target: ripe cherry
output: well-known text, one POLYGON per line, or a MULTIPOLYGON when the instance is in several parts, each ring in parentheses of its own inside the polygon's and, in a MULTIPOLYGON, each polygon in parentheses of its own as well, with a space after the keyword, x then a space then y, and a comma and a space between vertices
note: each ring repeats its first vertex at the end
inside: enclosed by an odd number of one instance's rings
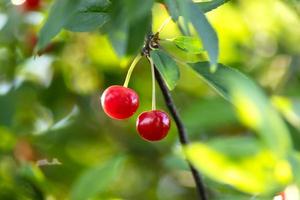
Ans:
POLYGON ((41 0, 26 0, 24 3, 24 10, 28 11, 32 11, 37 10, 40 8, 41 4, 41 0))
POLYGON ((101 103, 105 113, 110 117, 119 120, 128 118, 132 116, 136 111, 139 105, 139 98, 136 92, 133 90, 129 88, 121 86, 116 85, 112 86, 111 86, 105 90, 101 97, 101 103))
POLYGON ((153 110, 151 111, 147 111, 140 114, 137 120, 136 125, 137 130, 141 137, 146 140, 151 141, 158 141, 164 138, 167 134, 170 128, 170 119, 168 115, 165 112, 157 110, 153 110))

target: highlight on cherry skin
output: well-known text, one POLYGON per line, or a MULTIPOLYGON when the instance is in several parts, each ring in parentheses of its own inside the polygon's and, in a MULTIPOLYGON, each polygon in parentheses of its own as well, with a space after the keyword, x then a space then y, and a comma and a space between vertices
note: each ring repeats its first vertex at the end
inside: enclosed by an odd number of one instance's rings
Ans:
POLYGON ((138 108, 139 104, 139 98, 136 92, 133 90, 129 88, 117 85, 114 85, 109 87, 105 90, 101 96, 101 104, 105 113, 111 118, 120 120, 125 119, 130 117, 135 113, 138 108))
POLYGON ((169 116, 165 112, 158 110, 150 110, 152 111, 147 111, 140 114, 137 119, 136 126, 138 132, 140 136, 144 139, 148 141, 159 141, 166 137, 169 131, 170 127, 170 120, 169 116))

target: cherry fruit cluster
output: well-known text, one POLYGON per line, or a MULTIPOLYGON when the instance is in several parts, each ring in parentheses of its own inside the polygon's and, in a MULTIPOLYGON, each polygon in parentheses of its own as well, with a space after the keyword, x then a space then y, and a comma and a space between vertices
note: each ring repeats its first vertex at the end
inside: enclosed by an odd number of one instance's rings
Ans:
MULTIPOLYGON (((105 113, 110 117, 114 119, 121 120, 126 119, 132 116, 137 110, 139 106, 139 98, 136 92, 133 90, 123 86, 115 85, 107 88, 103 93, 101 97, 101 104, 105 113)), ((153 110, 142 112, 138 117, 136 123, 136 128, 140 136, 144 139, 148 141, 158 141, 166 137, 170 128, 170 119, 168 115, 164 112, 159 110, 153 110)))

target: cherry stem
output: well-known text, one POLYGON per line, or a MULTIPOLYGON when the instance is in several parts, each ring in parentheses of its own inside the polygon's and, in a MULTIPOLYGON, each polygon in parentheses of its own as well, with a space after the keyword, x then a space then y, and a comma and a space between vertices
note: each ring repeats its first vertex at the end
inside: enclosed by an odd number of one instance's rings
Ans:
MULTIPOLYGON (((167 87, 165 82, 155 66, 154 65, 155 73, 155 77, 158 84, 162 92, 164 99, 169 110, 171 115, 173 118, 177 127, 180 142, 183 147, 189 144, 189 142, 187 132, 183 123, 180 117, 173 99, 169 90, 167 87)), ((200 172, 188 161, 187 161, 195 182, 196 183, 196 187, 201 200, 208 200, 207 196, 206 191, 200 172)))
POLYGON ((142 55, 138 54, 133 61, 130 66, 128 71, 123 85, 124 87, 128 87, 128 86, 130 79, 132 73, 136 65, 142 57, 142 55))
POLYGON ((155 82, 155 69, 154 64, 152 58, 147 56, 147 57, 149 61, 151 66, 152 82, 152 110, 156 110, 156 97, 155 82))
POLYGON ((159 28, 157 32, 159 33, 162 32, 162 31, 166 25, 170 22, 172 18, 170 17, 168 17, 162 24, 159 28))

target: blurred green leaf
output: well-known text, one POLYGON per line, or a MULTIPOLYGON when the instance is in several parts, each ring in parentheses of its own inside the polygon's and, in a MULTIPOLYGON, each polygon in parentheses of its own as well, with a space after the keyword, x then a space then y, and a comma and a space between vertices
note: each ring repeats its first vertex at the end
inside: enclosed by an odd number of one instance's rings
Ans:
POLYGON ((260 88, 252 81, 241 76, 237 76, 233 73, 227 73, 224 77, 227 81, 227 86, 229 90, 231 97, 232 102, 236 109, 237 114, 240 119, 244 124, 257 132, 265 144, 269 148, 280 158, 286 158, 292 150, 292 145, 289 131, 286 126, 284 122, 276 111, 271 104, 271 103, 260 88))
POLYGON ((202 143, 194 143, 186 147, 185 150, 187 157, 196 167, 206 175, 215 180, 232 186, 243 192, 254 194, 272 194, 277 190, 281 188, 286 184, 290 182, 292 178, 291 169, 287 161, 276 159, 270 151, 262 149, 256 154, 249 156, 245 156, 238 160, 234 160, 229 156, 225 156, 222 152, 202 143))
POLYGON ((286 120, 296 128, 299 130, 300 130, 300 102, 299 100, 291 99, 286 97, 278 96, 273 96, 272 98, 272 102, 273 104, 285 118, 286 120))
POLYGON ((173 0, 164 0, 167 6, 168 10, 168 11, 170 15, 174 21, 177 21, 180 15, 179 14, 177 2, 173 0))
POLYGON ((85 200, 93 197, 106 189, 109 185, 118 175, 120 171, 122 164, 124 161, 124 157, 117 157, 103 164, 102 162, 99 166, 97 166, 89 170, 82 174, 79 178, 74 184, 71 190, 71 199, 74 200, 85 200))
POLYGON ((217 92, 223 97, 227 100, 230 101, 231 98, 229 92, 227 85, 227 79, 225 78, 226 74, 232 74, 237 77, 239 77, 242 79, 247 79, 247 77, 245 76, 237 70, 233 68, 228 67, 222 64, 218 64, 218 68, 216 72, 212 73, 210 71, 209 63, 207 62, 200 62, 193 64, 189 64, 197 73, 202 79, 206 82, 217 92))
POLYGON ((289 160, 291 164, 293 172, 294 178, 295 178, 295 182, 300 189, 300 170, 299 172, 300 164, 300 153, 298 151, 294 151, 289 158, 289 160))
POLYGON ((123 57, 127 55, 132 55, 141 50, 143 43, 145 35, 150 31, 151 23, 151 9, 153 4, 153 0, 146 1, 142 3, 137 0, 130 0, 128 1, 113 1, 112 3, 110 15, 111 20, 108 24, 107 27, 109 39, 118 56, 123 57))
POLYGON ((230 105, 229 107, 227 102, 220 98, 211 98, 207 99, 201 99, 200 102, 198 98, 195 102, 192 102, 185 106, 181 113, 182 118, 186 127, 190 130, 190 134, 194 133, 195 135, 199 135, 199 132, 204 132, 201 130, 217 130, 221 127, 236 126, 234 125, 238 123, 235 115, 234 110, 230 105))
POLYGON ((261 90, 249 79, 246 76, 234 69, 220 64, 216 72, 214 73, 210 73, 207 61, 189 65, 210 85, 226 99, 233 103, 235 106, 242 122, 256 131, 261 135, 267 145, 280 156, 284 155, 291 150, 291 143, 288 130, 276 111, 272 107, 270 103, 261 90))
POLYGON ((66 0, 62 1, 56 0, 50 10, 49 15, 44 25, 40 31, 39 38, 37 46, 37 50, 40 50, 46 47, 46 46, 54 36, 55 36, 60 32, 63 27, 68 21, 76 11, 81 1, 79 0, 66 0))
POLYGON ((228 0, 211 0, 213 1, 203 2, 197 2, 197 4, 202 11, 206 13, 207 12, 211 11, 219 7, 228 2, 230 1, 228 0))
POLYGON ((289 133, 284 123, 277 113, 271 105, 267 98, 263 93, 260 88, 256 86, 253 82, 241 73, 234 69, 220 64, 216 72, 211 74, 207 62, 200 62, 202 63, 190 64, 190 65, 204 80, 226 99, 233 103, 242 122, 254 130, 258 132, 268 146, 270 148, 279 156, 286 156, 291 149, 292 148, 289 133))
POLYGON ((12 150, 16 142, 16 138, 15 137, 7 128, 0 126, 0 152, 2 151, 4 152, 10 150, 12 150))
POLYGON ((173 90, 175 87, 179 79, 180 75, 179 69, 175 61, 167 54, 161 50, 157 49, 159 50, 154 50, 150 52, 150 55, 156 67, 166 82, 167 85, 170 90, 173 90))
POLYGON ((72 16, 72 20, 69 20, 67 23, 64 27, 65 28, 68 30, 75 32, 86 32, 95 30, 95 29, 100 27, 105 24, 108 20, 109 18, 107 14, 106 13, 98 12, 94 12, 84 11, 82 12, 77 12, 72 16))
POLYGON ((68 21, 64 27, 65 28, 71 31, 78 32, 85 32, 92 31, 104 25, 109 19, 109 15, 105 12, 104 11, 106 7, 110 4, 108 0, 89 0, 82 2, 77 10, 68 21))
POLYGON ((199 54, 204 52, 204 50, 202 48, 200 40, 198 38, 187 36, 179 36, 177 37, 169 40, 172 42, 179 48, 186 52, 190 54, 199 54))
MULTIPOLYGON (((195 2, 193 3, 197 4, 200 9, 205 13, 217 8, 222 5, 229 1, 230 0, 211 0, 213 1, 203 2, 195 2)), ((168 9, 168 10, 174 21, 177 21, 179 16, 182 16, 182 14, 180 14, 179 7, 178 9, 179 5, 176 1, 170 0, 164 0, 167 5, 168 9)))
POLYGON ((217 35, 215 31, 205 16, 202 12, 194 3, 190 2, 189 2, 187 6, 188 7, 188 11, 187 11, 189 19, 185 19, 191 21, 197 32, 202 41, 204 49, 208 52, 210 62, 211 66, 211 70, 214 71, 216 70, 218 65, 219 51, 219 43, 217 35))
POLYGON ((51 40, 55 36, 60 32, 63 26, 72 31, 90 31, 97 28, 101 26, 108 20, 108 16, 102 12, 108 5, 108 0, 87 0, 89 1, 81 0, 66 0, 62 1, 56 0, 50 10, 49 15, 45 23, 40 32, 39 38, 37 46, 37 50, 40 50, 46 47, 46 46, 51 40))
POLYGON ((23 177, 33 182, 34 183, 41 185, 42 184, 46 181, 45 177, 43 173, 40 168, 36 165, 34 164, 30 164, 29 163, 22 165, 18 170, 18 174, 23 177))
POLYGON ((247 156, 251 156, 257 154, 260 150, 262 146, 257 139, 253 137, 237 136, 235 137, 222 137, 210 140, 208 143, 209 146, 224 154, 225 155, 232 157, 230 158, 235 158, 239 159, 243 158, 247 156))

